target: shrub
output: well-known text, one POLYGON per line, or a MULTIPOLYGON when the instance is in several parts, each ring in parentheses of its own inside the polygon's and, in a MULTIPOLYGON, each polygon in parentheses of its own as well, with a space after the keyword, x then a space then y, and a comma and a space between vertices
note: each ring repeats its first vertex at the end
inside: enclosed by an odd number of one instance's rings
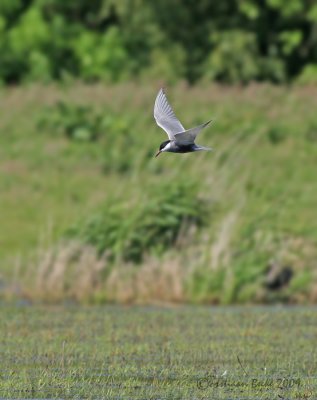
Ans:
POLYGON ((233 83, 241 81, 246 82, 256 79, 259 75, 259 55, 257 49, 256 39, 255 35, 238 30, 233 31, 217 32, 211 36, 211 53, 205 65, 206 76, 210 79, 214 80, 215 79, 226 82, 233 83))
MULTIPOLYGON (((38 129, 42 132, 43 130, 53 134, 62 134, 72 141, 87 142, 99 142, 101 157, 101 166, 104 173, 115 172, 122 173, 126 173, 130 171, 136 159, 135 154, 135 150, 138 146, 137 142, 138 138, 130 128, 131 124, 129 120, 129 116, 118 116, 106 111, 100 112, 96 111, 92 106, 84 105, 78 105, 63 101, 60 101, 54 105, 43 110, 38 118, 37 125, 38 129)), ((148 153, 144 153, 144 158, 149 158, 148 153)), ((140 152, 136 154, 140 159, 140 152)))
POLYGON ((54 132, 58 131, 66 136, 70 139, 87 141, 92 140, 96 140, 99 136, 102 130, 102 117, 93 111, 92 107, 79 105, 74 105, 60 100, 57 104, 52 107, 47 108, 40 116, 38 122, 38 128, 41 129, 46 128, 50 131, 54 132))
POLYGON ((287 127, 285 126, 273 126, 268 129, 267 134, 269 140, 272 145, 276 145, 284 141, 286 137, 287 133, 287 127))
POLYGON ((299 76, 297 80, 298 83, 306 85, 309 84, 315 84, 316 86, 317 80, 317 64, 307 64, 299 76))
POLYGON ((129 67, 129 57, 125 48, 119 31, 117 27, 112 27, 103 35, 85 31, 75 40, 74 45, 75 55, 78 60, 79 66, 79 72, 83 79, 88 81, 100 79, 109 82, 115 82, 121 79, 124 75, 128 75, 129 67))
POLYGON ((95 215, 88 220, 69 230, 70 237, 80 238, 84 242, 95 246, 100 254, 107 252, 111 260, 120 259, 137 263, 141 261, 144 255, 148 253, 160 254, 169 248, 175 246, 178 240, 188 238, 191 227, 198 227, 203 225, 206 209, 205 205, 197 196, 197 190, 193 184, 181 182, 174 184, 162 184, 155 188, 152 195, 145 197, 136 204, 120 204, 108 203, 95 215))

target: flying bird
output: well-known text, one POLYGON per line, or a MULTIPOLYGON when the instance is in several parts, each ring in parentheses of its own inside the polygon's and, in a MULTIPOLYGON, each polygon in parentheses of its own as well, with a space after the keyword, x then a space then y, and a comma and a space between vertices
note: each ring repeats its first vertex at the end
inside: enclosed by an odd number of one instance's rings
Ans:
POLYGON ((197 135, 203 128, 210 124, 211 120, 199 126, 186 130, 174 114, 173 110, 168 101, 163 89, 160 89, 156 98, 154 108, 154 117, 158 126, 159 126, 166 131, 169 140, 162 142, 158 151, 155 156, 156 157, 163 152, 184 153, 199 151, 208 151, 213 149, 201 146, 196 144, 195 141, 197 135))

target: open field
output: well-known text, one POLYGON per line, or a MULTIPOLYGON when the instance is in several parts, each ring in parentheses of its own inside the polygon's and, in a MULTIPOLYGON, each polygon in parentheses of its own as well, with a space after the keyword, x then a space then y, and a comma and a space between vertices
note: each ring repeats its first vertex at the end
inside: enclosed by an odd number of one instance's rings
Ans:
POLYGON ((1 305, 0 313, 1 359, 0 382, 0 398, 74 398, 141 399, 310 399, 316 398, 317 382, 317 350, 313 344, 316 338, 316 307, 175 307, 171 308, 151 307, 131 307, 109 306, 81 308, 75 306, 55 307, 35 307, 23 305, 12 307, 1 305))
POLYGON ((317 218, 316 204, 317 192, 316 167, 317 152, 316 89, 275 87, 267 85, 228 88, 212 85, 189 87, 180 84, 166 91, 177 115, 188 128, 214 117, 214 124, 200 135, 198 143, 215 148, 212 153, 176 155, 164 154, 154 160, 154 153, 166 136, 153 120, 153 102, 159 86, 142 88, 131 84, 112 86, 75 84, 70 87, 46 86, 32 86, 20 88, 3 88, 0 93, 0 206, 1 218, 0 241, 0 276, 3 288, 9 281, 14 280, 14 293, 21 293, 28 298, 57 301, 67 298, 95 302, 111 301, 128 303, 133 302, 172 301, 226 303, 258 301, 316 302, 317 218), (272 293, 264 288, 268 265, 273 260, 278 267, 288 266, 294 271, 289 285, 280 291, 272 293), (73 251, 79 247, 80 262, 74 263, 73 251))

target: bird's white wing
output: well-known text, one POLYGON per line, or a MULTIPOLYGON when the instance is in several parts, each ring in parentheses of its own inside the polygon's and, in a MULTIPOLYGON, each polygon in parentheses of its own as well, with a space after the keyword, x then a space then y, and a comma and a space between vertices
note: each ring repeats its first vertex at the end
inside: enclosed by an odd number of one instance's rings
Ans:
POLYGON ((212 120, 209 121, 199 126, 198 126, 182 132, 175 133, 174 137, 177 144, 184 145, 193 144, 199 132, 208 125, 209 125, 212 120))
POLYGON ((155 101, 154 110, 154 117, 158 125, 166 131, 170 140, 174 140, 174 134, 185 131, 184 127, 182 125, 175 115, 172 108, 169 103, 163 90, 164 89, 160 89, 155 101))

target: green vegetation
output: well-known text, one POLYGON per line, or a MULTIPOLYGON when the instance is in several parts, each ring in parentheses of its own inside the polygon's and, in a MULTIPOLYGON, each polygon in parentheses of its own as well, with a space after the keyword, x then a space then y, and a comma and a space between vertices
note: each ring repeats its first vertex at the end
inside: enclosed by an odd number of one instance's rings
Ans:
POLYGON ((107 129, 107 119, 103 118, 101 114, 96 114, 92 108, 93 107, 86 106, 74 105, 63 102, 59 102, 52 107, 48 107, 40 116, 38 122, 38 129, 50 132, 50 133, 55 135, 60 132, 62 134, 73 140, 92 141, 97 140, 103 130, 107 129))
POLYGON ((192 226, 202 225, 207 214, 203 204, 199 200, 192 185, 186 185, 181 182, 170 185, 160 185, 152 190, 152 192, 141 201, 140 200, 133 204, 131 200, 126 206, 113 206, 114 202, 109 202, 100 213, 94 216, 85 223, 83 227, 74 227, 70 232, 70 237, 78 237, 85 243, 93 245, 100 254, 107 252, 109 257, 137 263, 142 261, 142 257, 145 252, 155 251, 156 254, 161 254, 175 245, 182 230, 186 231, 192 226))
POLYGON ((128 0, 0 0, 0 329, 1 343, 0 398, 216 399, 312 399, 316 391, 316 352, 310 344, 315 336, 315 308, 289 305, 317 303, 317 186, 316 171, 317 149, 317 93, 313 85, 317 82, 317 5, 311 0, 254 0, 224 1, 128 0), (153 121, 154 98, 161 86, 166 86, 171 105, 186 128, 214 119, 196 142, 213 148, 213 153, 153 155, 167 136, 153 121), (283 307, 237 305, 284 303, 283 307))
POLYGON ((181 2, 174 0, 149 1, 145 0, 130 0, 126 1, 100 0, 66 2, 62 0, 2 0, 0 6, 0 82, 12 84, 33 81, 48 82, 54 80, 78 78, 88 81, 118 82, 137 78, 141 80, 164 79, 171 83, 183 78, 192 83, 202 79, 206 81, 215 80, 228 83, 270 80, 274 82, 286 82, 295 78, 304 83, 317 83, 317 38, 315 33, 317 18, 317 6, 314 1, 302 0, 243 0, 239 1, 223 0, 219 2, 206 0, 181 2))
POLYGON ((315 269, 317 233, 316 205, 317 187, 315 168, 317 151, 315 114, 317 93, 312 89, 289 89, 264 86, 226 89, 215 86, 188 88, 179 85, 168 93, 177 114, 187 128, 214 117, 215 123, 203 132, 198 142, 213 147, 214 151, 206 154, 162 155, 155 160, 154 154, 166 134, 155 125, 152 115, 153 101, 158 88, 142 88, 126 84, 112 87, 79 85, 70 88, 38 87, 3 89, 0 95, 0 207, 1 211, 0 250, 2 296, 11 296, 15 293, 35 300, 56 301, 68 298, 88 302, 136 302, 173 301, 225 303, 258 301, 316 302, 316 274, 315 269), (281 268, 287 265, 294 271, 290 283, 280 290, 272 291, 265 286, 268 264, 273 262, 281 268))
POLYGON ((227 308, 187 307, 171 308, 109 307, 77 308, 72 306, 50 308, 21 306, 17 307, 0 307, 0 333, 2 338, 0 392, 1 398, 47 398, 168 399, 240 399, 263 398, 312 399, 317 388, 316 379, 316 348, 311 346, 311 340, 315 335, 315 308, 269 308, 265 307, 241 308, 227 308))

